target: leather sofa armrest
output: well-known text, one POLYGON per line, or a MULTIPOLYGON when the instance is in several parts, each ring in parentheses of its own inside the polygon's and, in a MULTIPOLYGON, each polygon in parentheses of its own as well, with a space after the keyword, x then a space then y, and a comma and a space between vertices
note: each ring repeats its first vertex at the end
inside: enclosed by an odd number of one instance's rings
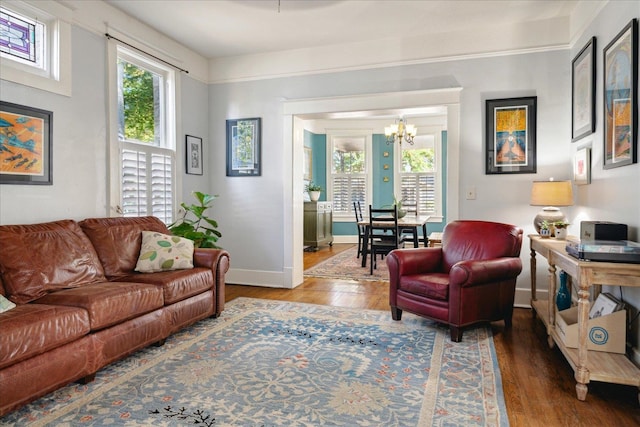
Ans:
POLYGON ((230 257, 227 251, 219 249, 199 248, 194 248, 194 267, 199 267, 208 268, 212 270, 214 278, 214 287, 216 298, 214 316, 217 317, 223 311, 225 303, 225 275, 230 266, 230 257))
POLYGON ((465 287, 480 285, 485 283, 499 281, 516 277, 522 272, 522 263, 520 258, 512 257, 487 260, 469 260, 459 262, 452 267, 450 271, 450 285, 455 285, 465 287))

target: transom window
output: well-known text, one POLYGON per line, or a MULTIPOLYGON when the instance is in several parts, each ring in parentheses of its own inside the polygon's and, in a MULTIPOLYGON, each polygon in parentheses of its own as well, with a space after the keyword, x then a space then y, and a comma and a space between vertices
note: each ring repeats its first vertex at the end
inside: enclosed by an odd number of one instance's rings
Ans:
POLYGON ((45 25, 3 8, 0 8, 0 52, 8 56, 12 59, 35 66, 39 68, 43 68, 44 61, 45 29, 45 25))

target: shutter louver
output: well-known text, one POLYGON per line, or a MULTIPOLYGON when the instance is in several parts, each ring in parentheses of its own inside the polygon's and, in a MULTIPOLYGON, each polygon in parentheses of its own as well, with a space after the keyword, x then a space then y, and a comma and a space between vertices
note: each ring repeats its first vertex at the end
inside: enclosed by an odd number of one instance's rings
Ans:
POLYGON ((146 157, 145 153, 131 150, 122 150, 122 212, 124 217, 134 217, 147 215, 146 170, 146 157))

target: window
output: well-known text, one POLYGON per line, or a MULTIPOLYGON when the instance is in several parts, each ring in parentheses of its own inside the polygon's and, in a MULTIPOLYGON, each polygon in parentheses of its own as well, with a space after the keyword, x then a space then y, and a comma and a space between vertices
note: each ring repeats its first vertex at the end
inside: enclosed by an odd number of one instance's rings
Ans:
POLYGON ((45 33, 45 25, 29 18, 0 7, 0 51, 3 57, 39 68, 44 70, 44 45, 46 44, 45 33))
POLYGON ((117 125, 118 163, 120 167, 119 182, 118 212, 127 217, 152 215, 157 217, 167 224, 173 221, 175 185, 174 179, 176 166, 175 141, 175 113, 174 72, 153 61, 119 47, 117 51, 117 125))
POLYGON ((441 202, 441 187, 440 146, 441 142, 440 130, 435 131, 416 136, 414 140, 414 145, 402 144, 400 149, 401 153, 397 167, 396 181, 399 188, 395 193, 401 195, 404 206, 416 210, 419 215, 442 215, 441 202))
POLYGON ((14 1, 3 4, 0 8, 0 68, 2 79, 68 96, 71 96, 71 27, 69 23, 73 21, 72 11, 60 3, 54 2, 14 1))
POLYGON ((358 201, 363 205, 368 205, 371 198, 369 189, 371 181, 369 174, 371 134, 356 133, 350 134, 328 134, 330 142, 330 171, 328 196, 333 202, 333 212, 334 218, 347 218, 352 221, 354 216, 353 207, 353 202, 358 201))

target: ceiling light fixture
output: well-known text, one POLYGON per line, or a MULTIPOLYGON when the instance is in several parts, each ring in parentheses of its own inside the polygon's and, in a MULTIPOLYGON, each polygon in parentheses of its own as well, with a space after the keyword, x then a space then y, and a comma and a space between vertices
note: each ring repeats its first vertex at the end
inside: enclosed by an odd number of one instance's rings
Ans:
POLYGON ((401 144, 403 140, 410 144, 414 144, 414 138, 417 132, 417 128, 413 125, 407 124, 402 117, 395 123, 389 126, 385 127, 385 133, 387 145, 396 142, 401 144))

